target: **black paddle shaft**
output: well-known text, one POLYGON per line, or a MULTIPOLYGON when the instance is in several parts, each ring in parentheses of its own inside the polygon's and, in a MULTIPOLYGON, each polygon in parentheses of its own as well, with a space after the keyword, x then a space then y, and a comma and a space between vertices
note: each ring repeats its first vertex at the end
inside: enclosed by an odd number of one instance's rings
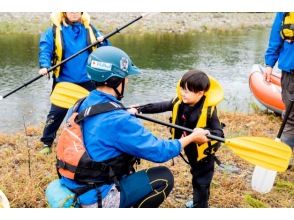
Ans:
POLYGON ((277 138, 279 138, 279 140, 282 134, 287 121, 289 117, 291 111, 293 107, 294 97, 294 96, 293 94, 290 100, 289 99, 290 103, 290 104, 286 110, 286 112, 284 116, 283 121, 278 133, 277 138))
MULTIPOLYGON (((181 126, 170 123, 165 122, 157 119, 152 118, 139 114, 135 114, 136 117, 141 119, 145 120, 159 124, 172 128, 178 129, 192 133, 193 131, 194 130, 181 126)), ((208 133, 207 138, 215 140, 221 142, 225 142, 225 139, 214 135, 209 134, 208 133)))
MULTIPOLYGON (((86 51, 92 47, 97 46, 95 45, 102 43, 98 41, 95 41, 95 42, 89 45, 83 49, 65 59, 53 66, 48 69, 48 73, 52 71, 66 62, 72 59, 77 56, 86 51)), ((104 40, 105 40, 118 33, 130 25, 143 18, 143 15, 140 15, 131 21, 121 27, 116 28, 115 30, 108 34, 104 36, 104 40)), ((10 92, 4 95, 2 98, 5 98, 9 96, 19 90, 34 82, 44 76, 42 75, 40 75, 27 82, 10 92)))

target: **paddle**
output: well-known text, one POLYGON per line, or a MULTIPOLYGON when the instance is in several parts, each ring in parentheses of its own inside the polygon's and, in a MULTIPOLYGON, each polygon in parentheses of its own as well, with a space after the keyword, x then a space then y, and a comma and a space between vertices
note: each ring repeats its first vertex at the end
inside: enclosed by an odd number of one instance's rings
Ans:
POLYGON ((89 91, 82 87, 78 85, 72 83, 66 82, 59 82, 61 83, 57 83, 50 97, 50 99, 51 103, 57 106, 68 109, 69 108, 73 106, 77 101, 78 100, 88 95, 89 91))
MULTIPOLYGON (((270 169, 266 169, 262 167, 256 166, 253 172, 253 173, 251 181, 251 185, 254 190, 261 193, 266 193, 270 192, 274 184, 275 179, 278 171, 270 169)), ((276 142, 281 143, 280 139, 284 129, 290 113, 293 107, 294 99, 294 97, 291 97, 290 102, 290 104, 287 109, 282 123, 280 128, 276 139, 275 140, 276 142)))
POLYGON ((9 202, 7 198, 4 193, 0 190, 0 208, 10 208, 9 202))
MULTIPOLYGON (((222 142, 228 147, 236 154, 243 159, 247 161, 252 164, 269 169, 278 171, 282 172, 286 170, 292 153, 290 147, 284 143, 280 143, 268 138, 262 137, 239 137, 227 139, 212 135, 207 135, 208 138, 214 140, 222 142)), ((188 128, 173 124, 165 122, 139 114, 135 114, 136 117, 145 120, 149 121, 169 127, 189 132, 193 132, 193 130, 188 128)))
MULTIPOLYGON (((86 51, 90 48, 97 45, 98 44, 101 42, 97 41, 93 43, 81 50, 58 63, 48 69, 48 73, 52 71, 66 62, 72 59, 77 56, 86 51)), ((104 36, 104 40, 105 40, 118 33, 125 28, 146 16, 150 14, 151 13, 145 13, 147 14, 143 14, 137 17, 126 24, 122 26, 115 29, 115 30, 104 36)), ((21 89, 25 87, 34 82, 44 76, 42 75, 40 75, 27 82, 10 92, 2 96, 0 96, 0 100, 1 100, 11 95, 21 89)))

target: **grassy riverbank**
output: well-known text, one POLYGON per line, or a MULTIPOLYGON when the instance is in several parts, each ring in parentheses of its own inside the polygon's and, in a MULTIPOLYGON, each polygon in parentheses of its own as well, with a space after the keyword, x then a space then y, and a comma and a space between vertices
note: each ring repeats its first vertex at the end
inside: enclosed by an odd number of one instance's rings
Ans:
MULTIPOLYGON (((10 201, 12 207, 46 207, 44 191, 49 182, 57 178, 55 167, 55 151, 49 156, 43 156, 36 154, 41 146, 39 139, 42 129, 33 127, 28 127, 25 132, 9 135, 4 134, 0 135, 0 167, 1 173, 0 184, 0 188, 7 196, 10 201)), ((277 177, 275 186, 270 193, 262 195, 251 190, 250 185, 250 180, 253 166, 242 160, 236 156, 226 147, 222 147, 217 154, 220 160, 224 163, 232 164, 239 167, 241 171, 239 174, 232 174, 221 171, 217 168, 212 185, 210 205, 214 207, 294 207, 294 174, 293 170, 281 173, 277 177)), ((220 119, 226 124, 225 133, 227 137, 250 136, 264 136, 274 138, 279 128, 281 119, 271 114, 250 114, 232 113, 220 112, 220 119)), ((183 207, 185 202, 191 197, 191 175, 187 166, 180 158, 175 158, 173 166, 171 160, 164 164, 171 169, 175 177, 175 187, 168 199, 162 204, 162 207, 183 207)), ((168 138, 169 134, 168 129, 151 123, 144 123, 157 137, 168 138)), ((158 165, 143 160, 138 169, 142 169, 151 166, 158 165)), ((164 120, 168 119, 164 116, 153 116, 164 120)))
MULTIPOLYGON (((193 31, 208 32, 216 30, 225 31, 244 29, 255 27, 269 27, 272 23, 274 17, 274 13, 159 13, 148 17, 143 18, 142 20, 123 31, 125 33, 134 33, 138 34, 143 33, 169 32, 176 33, 183 33, 193 31)), ((40 13, 34 12, 30 13, 21 12, 23 13, 0 13, 0 33, 30 33, 37 34, 43 32, 50 24, 49 19, 50 13, 40 13)), ((90 13, 93 24, 105 33, 112 31, 117 27, 123 25, 142 13, 115 13, 111 13, 90 13)))

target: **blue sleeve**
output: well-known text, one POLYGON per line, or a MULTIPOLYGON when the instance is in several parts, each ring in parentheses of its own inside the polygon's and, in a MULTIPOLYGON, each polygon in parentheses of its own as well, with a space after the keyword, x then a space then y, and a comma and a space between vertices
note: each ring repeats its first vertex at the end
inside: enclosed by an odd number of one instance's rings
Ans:
POLYGON ((52 28, 49 28, 41 35, 39 45, 39 64, 40 68, 47 68, 51 67, 51 62, 53 57, 54 49, 54 41, 53 32, 52 28))
POLYGON ((277 13, 274 21, 272 27, 270 35, 268 47, 265 54, 265 64, 269 66, 274 67, 274 66, 277 61, 279 57, 280 51, 284 42, 280 34, 281 29, 281 25, 283 21, 284 17, 284 13, 280 12, 278 13, 277 13))
POLYGON ((138 119, 133 116, 129 115, 129 117, 124 117, 124 120, 119 121, 119 127, 120 129, 118 133, 117 132, 118 137, 116 141, 116 146, 118 146, 119 150, 132 155, 135 155, 140 158, 159 163, 167 161, 171 159, 176 156, 178 156, 181 150, 181 143, 177 140, 167 140, 159 139, 156 137, 142 125, 138 119))
MULTIPOLYGON (((96 37, 97 38, 101 36, 103 36, 102 32, 101 32, 93 26, 91 25, 93 30, 96 37)), ((111 46, 111 42, 107 39, 103 41, 100 46, 111 46)))

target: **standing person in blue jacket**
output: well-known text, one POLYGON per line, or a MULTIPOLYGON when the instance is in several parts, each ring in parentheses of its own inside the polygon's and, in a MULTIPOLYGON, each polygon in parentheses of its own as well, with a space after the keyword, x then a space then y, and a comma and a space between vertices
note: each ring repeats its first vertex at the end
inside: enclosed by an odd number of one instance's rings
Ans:
MULTIPOLYGON (((173 176, 169 169, 163 166, 148 168, 135 173, 133 169, 133 158, 141 158, 158 163, 167 161, 179 155, 182 149, 192 142, 202 143, 207 142, 206 136, 209 132, 203 129, 195 129, 193 133, 179 139, 171 140, 164 140, 156 138, 151 132, 144 128, 140 121, 131 113, 137 111, 134 109, 127 110, 119 109, 114 111, 110 111, 88 117, 81 121, 80 125, 83 133, 83 139, 86 150, 91 160, 95 162, 95 168, 92 168, 92 173, 88 173, 92 166, 83 167, 85 160, 81 158, 76 168, 67 168, 73 172, 80 170, 84 170, 83 175, 77 179, 67 178, 60 172, 61 176, 61 183, 78 195, 78 203, 83 207, 158 207, 164 201, 171 191, 173 187, 173 176), (100 184, 92 186, 95 182, 100 184), (92 176, 96 176, 96 178, 89 178, 92 176), (115 172, 109 172, 110 169, 115 172)), ((99 47, 89 57, 87 68, 90 78, 95 82, 96 88, 82 102, 77 111, 80 113, 90 111, 89 107, 94 108, 93 105, 104 103, 111 103, 115 106, 122 105, 120 101, 123 97, 125 88, 128 82, 127 76, 140 73, 140 71, 132 62, 128 55, 123 51, 117 48, 111 46, 99 47)), ((60 163, 60 168, 65 169, 64 163, 60 163)), ((73 112, 71 108, 68 113, 69 118, 73 112)))
MULTIPOLYGON (((90 16, 84 12, 63 12, 59 13, 51 13, 51 19, 53 26, 49 28, 41 35, 39 49, 39 63, 40 67, 39 74, 44 75, 48 75, 48 68, 76 53, 98 40, 102 42, 101 45, 109 45, 108 41, 103 41, 104 39, 101 33, 90 24, 90 16)), ((52 92, 56 84, 60 82, 67 82, 74 83, 81 86, 90 91, 95 89, 86 72, 86 63, 89 55, 96 47, 87 51, 68 61, 54 70, 53 79, 53 85, 52 92)), ((41 140, 43 144, 43 148, 39 153, 46 154, 51 153, 51 147, 56 135, 56 133, 66 114, 67 109, 51 104, 51 108, 48 115, 41 140)))
MULTIPOLYGON (((276 14, 270 35, 268 47, 265 54, 265 60, 266 68, 264 76, 267 81, 270 81, 270 77, 276 62, 278 62, 278 66, 282 71, 281 85, 282 89, 282 99, 287 109, 290 104, 291 97, 294 98, 294 12, 280 12, 276 14)), ((294 145, 294 108, 292 108, 281 138, 281 140, 290 146, 293 151, 294 145)))

